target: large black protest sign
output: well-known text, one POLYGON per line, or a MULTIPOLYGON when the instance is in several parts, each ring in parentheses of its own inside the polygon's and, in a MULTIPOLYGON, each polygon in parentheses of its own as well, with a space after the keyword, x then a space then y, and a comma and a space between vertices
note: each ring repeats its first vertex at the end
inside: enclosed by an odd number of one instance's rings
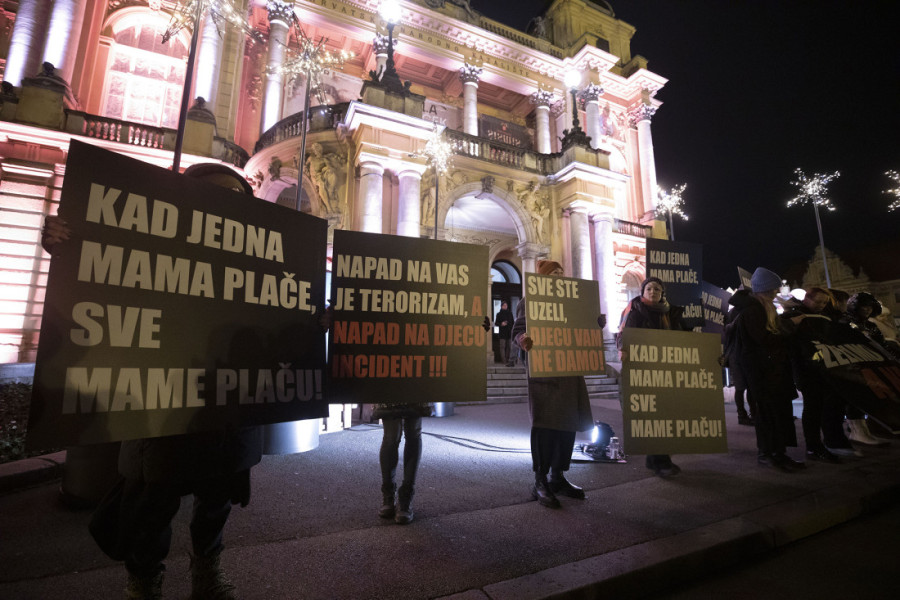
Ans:
POLYGON ((635 328, 626 328, 621 331, 623 356, 622 387, 625 451, 632 454, 725 453, 727 449, 721 370, 717 360, 721 352, 721 338, 714 334, 635 328))
POLYGON ((331 297, 334 309, 332 326, 329 333, 329 401, 333 403, 392 403, 486 401, 486 351, 489 335, 482 326, 485 317, 488 285, 488 249, 484 246, 339 230, 334 233, 331 297))
POLYGON ((604 373, 602 330, 598 326, 597 319, 600 314, 597 281, 560 277, 553 277, 527 273, 525 277, 525 303, 527 332, 533 341, 533 346, 528 355, 528 366, 531 377, 578 376, 604 373))
POLYGON ((58 212, 71 229, 71 238, 54 246, 41 331, 27 441, 31 448, 112 441, 326 416, 323 383, 325 333, 317 321, 324 307, 326 223, 319 219, 79 142, 72 143, 58 212))
POLYGON ((690 329, 703 327, 703 310, 701 298, 702 266, 702 245, 651 238, 648 237, 646 249, 647 277, 657 277, 664 282, 666 289, 666 297, 670 303, 684 307, 684 321, 690 329))
POLYGON ((900 362, 894 359, 882 348, 870 340, 853 326, 831 322, 823 317, 807 317, 800 325, 798 331, 803 361, 823 378, 830 393, 837 394, 841 400, 861 410, 879 422, 894 434, 900 433, 900 362))

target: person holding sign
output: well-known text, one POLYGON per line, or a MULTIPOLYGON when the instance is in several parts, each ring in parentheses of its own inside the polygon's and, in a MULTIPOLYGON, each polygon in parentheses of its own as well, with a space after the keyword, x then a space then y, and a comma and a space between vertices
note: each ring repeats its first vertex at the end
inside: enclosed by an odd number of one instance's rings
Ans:
MULTIPOLYGON (((124 560, 127 573, 126 597, 130 599, 161 599, 165 559, 169 552, 172 534, 171 522, 178 512, 182 495, 193 495, 193 514, 190 526, 192 549, 191 563, 192 597, 225 600, 234 598, 235 587, 225 576, 220 564, 225 526, 233 504, 248 505, 251 493, 250 468, 260 462, 262 454, 262 431, 258 426, 124 441, 118 457, 118 468, 121 478, 92 516, 90 530, 101 549, 115 560, 124 560)), ((252 196, 253 190, 249 183, 229 167, 216 163, 204 163, 190 166, 184 174, 252 196)), ((55 245, 70 238, 71 231, 65 221, 59 217, 47 216, 42 233, 42 246, 52 254, 55 245)), ((250 346, 239 348, 237 342, 231 350, 235 353, 252 353, 250 346)))
POLYGON ((808 288, 801 303, 793 299, 785 304, 785 311, 782 315, 781 319, 790 319, 799 315, 814 315, 820 318, 806 319, 799 325, 791 347, 791 358, 794 380, 797 388, 801 391, 803 401, 802 426, 806 447, 807 459, 831 463, 840 463, 839 458, 822 443, 821 432, 823 424, 823 415, 827 404, 839 402, 830 391, 823 377, 818 362, 807 351, 807 345, 816 340, 826 339, 828 330, 832 325, 831 320, 821 314, 833 299, 829 291, 819 287, 808 288))
MULTIPOLYGON (((622 329, 629 327, 668 330, 689 330, 683 319, 684 308, 680 306, 669 304, 665 296, 665 286, 661 279, 654 277, 650 277, 641 282, 641 295, 633 298, 627 307, 623 318, 622 329)), ((681 471, 680 467, 673 463, 670 454, 661 455, 647 455, 645 462, 646 467, 660 477, 670 477, 678 475, 681 471)))
POLYGON ((382 487, 383 503, 378 515, 385 519, 394 519, 397 524, 407 524, 412 522, 414 515, 411 504, 413 498, 416 478, 422 455, 422 418, 432 416, 433 406, 430 402, 416 404, 376 404, 372 415, 374 419, 381 419, 383 424, 383 436, 379 454, 379 459, 382 476, 382 487), (399 462, 399 444, 404 436, 405 440, 403 459, 403 479, 398 491, 395 481, 395 476, 399 462))
POLYGON ((755 403, 757 413, 755 421, 759 464, 787 472, 805 468, 805 463, 794 460, 786 454, 786 446, 798 446, 793 420, 792 401, 797 395, 792 376, 789 348, 791 329, 807 316, 799 315, 789 319, 779 319, 774 304, 774 300, 782 284, 781 276, 760 266, 754 272, 751 279, 751 291, 738 290, 729 301, 735 312, 735 318, 729 327, 735 328, 735 351, 738 365, 745 377, 749 392, 755 403))
MULTIPOLYGON (((557 495, 580 499, 585 498, 584 490, 568 481, 564 474, 569 470, 576 432, 589 430, 594 424, 584 377, 532 377, 528 374, 529 408, 532 421, 531 438, 531 450, 535 480, 531 490, 533 498, 543 506, 558 509, 560 505, 557 495)), ((512 337, 525 352, 530 351, 534 342, 526 330, 526 300, 522 299, 517 306, 516 317, 512 330, 512 337)), ((545 260, 538 263, 538 274, 548 276, 561 276, 565 273, 558 262, 545 260)))

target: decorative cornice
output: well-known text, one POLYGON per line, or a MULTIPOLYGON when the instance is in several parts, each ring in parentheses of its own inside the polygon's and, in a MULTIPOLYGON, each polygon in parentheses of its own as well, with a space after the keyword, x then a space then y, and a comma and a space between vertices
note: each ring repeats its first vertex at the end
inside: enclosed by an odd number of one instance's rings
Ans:
POLYGON ((478 83, 480 77, 483 71, 481 67, 467 63, 462 67, 460 69, 459 74, 460 80, 464 83, 478 83))

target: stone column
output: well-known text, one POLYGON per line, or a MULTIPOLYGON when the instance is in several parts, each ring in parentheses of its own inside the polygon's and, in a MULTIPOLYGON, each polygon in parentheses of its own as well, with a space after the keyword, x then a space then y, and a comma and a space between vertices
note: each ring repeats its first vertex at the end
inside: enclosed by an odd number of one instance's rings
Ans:
POLYGON ((384 167, 375 161, 368 161, 360 164, 360 175, 359 194, 361 218, 361 231, 376 233, 383 233, 382 223, 383 215, 383 179, 384 167))
POLYGON ((460 70, 460 78, 464 86, 463 94, 464 100, 463 131, 468 134, 478 136, 477 90, 479 79, 483 69, 466 63, 460 70))
POLYGON ((26 0, 19 3, 11 36, 4 73, 4 80, 17 87, 21 86, 22 78, 33 77, 40 71, 42 48, 48 25, 51 0, 26 0))
POLYGON ((615 300, 616 283, 615 278, 615 260, 613 242, 613 228, 614 218, 610 213, 596 215, 592 218, 595 250, 596 279, 599 287, 599 299, 602 312, 608 315, 608 323, 605 329, 606 335, 610 334, 610 325, 614 326, 612 311, 615 300))
POLYGON ((592 279, 593 273, 593 269, 588 218, 587 214, 582 212, 572 211, 570 215, 570 228, 572 263, 572 277, 584 279, 592 279))
POLYGON ((599 103, 599 98, 604 92, 603 88, 599 85, 591 83, 583 90, 582 94, 585 104, 585 132, 591 139, 590 143, 592 148, 598 148, 600 139, 602 134, 601 129, 599 103))
POLYGON ((420 237, 421 195, 420 191, 422 174, 416 170, 404 170, 399 173, 399 190, 397 224, 396 234, 401 236, 420 237))
POLYGON ((631 125, 637 129, 638 135, 638 152, 640 165, 643 205, 645 213, 655 211, 656 204, 657 182, 651 130, 651 120, 657 109, 647 103, 641 102, 638 106, 634 107, 629 114, 631 125))
POLYGON ((552 152, 551 146, 550 129, 550 106, 553 100, 553 93, 545 90, 540 90, 531 94, 531 103, 535 105, 536 127, 536 151, 539 153, 548 154, 552 152))
MULTIPOLYGON (((375 71, 379 80, 385 69, 388 55, 388 51, 389 39, 387 35, 377 33, 373 41, 373 49, 376 59, 376 64, 375 71)), ((398 40, 394 40, 394 45, 396 46, 398 40)))
POLYGON ((281 119, 281 110, 284 90, 283 81, 283 76, 279 69, 283 62, 285 46, 286 45, 293 4, 279 0, 267 0, 267 6, 270 29, 268 44, 267 73, 263 96, 262 109, 261 132, 265 132, 281 119))
POLYGON ((518 256, 522 259, 523 272, 535 273, 537 268, 536 263, 538 259, 546 255, 547 249, 542 245, 526 242, 524 242, 516 246, 518 252, 518 256))
POLYGON ((46 40, 44 47, 42 62, 48 62, 54 65, 59 76, 68 83, 71 83, 77 52, 78 42, 80 38, 85 8, 85 0, 54 0, 46 40))
POLYGON ((199 46, 195 84, 193 96, 204 98, 210 107, 214 107, 217 88, 217 78, 220 68, 220 61, 222 41, 218 34, 217 28, 212 17, 212 11, 207 11, 204 19, 199 46))

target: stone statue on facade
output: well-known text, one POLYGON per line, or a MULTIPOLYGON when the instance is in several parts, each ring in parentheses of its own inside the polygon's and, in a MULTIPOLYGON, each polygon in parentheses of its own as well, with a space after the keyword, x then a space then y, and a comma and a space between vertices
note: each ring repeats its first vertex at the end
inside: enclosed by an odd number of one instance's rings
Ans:
POLYGON ((342 213, 343 193, 345 178, 345 161, 336 152, 325 153, 321 144, 317 142, 312 144, 311 151, 307 158, 306 170, 316 187, 323 211, 326 215, 342 213))
MULTIPOLYGON (((431 227, 434 225, 435 213, 435 190, 434 173, 433 169, 429 169, 424 173, 420 186, 422 210, 422 224, 431 227)), ((468 182, 468 175, 462 171, 454 171, 441 177, 439 184, 440 201, 446 202, 449 197, 449 193, 455 188, 468 182)))
POLYGON ((509 187, 513 190, 523 208, 529 213, 537 240, 542 241, 546 238, 547 218, 550 212, 550 199, 546 194, 542 195, 537 194, 542 185, 536 180, 517 188, 514 187, 514 183, 510 181, 509 187))

